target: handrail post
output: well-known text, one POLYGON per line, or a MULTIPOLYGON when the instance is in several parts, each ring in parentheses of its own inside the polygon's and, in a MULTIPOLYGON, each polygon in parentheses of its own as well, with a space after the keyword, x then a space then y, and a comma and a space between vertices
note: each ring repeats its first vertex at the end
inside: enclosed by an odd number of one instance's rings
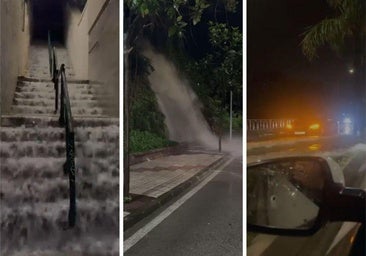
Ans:
POLYGON ((48 44, 49 60, 49 67, 50 75, 53 79, 53 73, 52 66, 53 68, 52 61, 53 63, 52 57, 52 53, 51 49, 52 51, 51 42, 51 37, 50 30, 48 30, 48 44))
POLYGON ((75 149, 74 136, 74 132, 70 132, 67 127, 67 131, 68 135, 66 136, 67 160, 67 162, 69 178, 69 193, 70 199, 69 212, 68 217, 69 227, 73 227, 75 225, 76 219, 76 199, 75 178, 75 149))
MULTIPOLYGON (((61 85, 60 105, 60 112, 59 123, 62 128, 65 124, 65 110, 64 106, 65 102, 64 95, 65 95, 64 88, 64 81, 61 76, 61 85)), ((62 64, 60 68, 60 73, 64 72, 64 64, 62 64)))
POLYGON ((57 60, 55 51, 55 47, 52 47, 52 73, 52 81, 54 82, 55 98, 55 114, 57 113, 58 107, 58 93, 59 89, 58 84, 58 78, 59 72, 57 69, 57 60))
POLYGON ((57 64, 57 62, 56 49, 53 45, 52 49, 53 55, 53 76, 55 79, 58 74, 57 69, 58 62, 57 64))
MULTIPOLYGON (((56 76, 53 81, 54 82, 55 98, 55 111, 54 113, 56 114, 58 110, 58 103, 59 87, 59 80, 57 76, 56 76)), ((57 70, 56 72, 58 72, 57 70)))

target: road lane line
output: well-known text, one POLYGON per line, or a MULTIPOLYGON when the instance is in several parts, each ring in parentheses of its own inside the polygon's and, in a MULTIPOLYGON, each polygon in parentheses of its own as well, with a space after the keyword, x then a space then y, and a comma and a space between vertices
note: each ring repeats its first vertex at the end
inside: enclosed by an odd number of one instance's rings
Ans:
POLYGON ((137 243, 165 219, 176 210, 185 202, 190 198, 208 183, 228 165, 236 158, 232 156, 229 160, 220 167, 221 170, 214 170, 212 174, 207 177, 200 183, 190 191, 166 209, 146 225, 140 229, 130 237, 124 241, 123 245, 123 249, 124 253, 137 243))

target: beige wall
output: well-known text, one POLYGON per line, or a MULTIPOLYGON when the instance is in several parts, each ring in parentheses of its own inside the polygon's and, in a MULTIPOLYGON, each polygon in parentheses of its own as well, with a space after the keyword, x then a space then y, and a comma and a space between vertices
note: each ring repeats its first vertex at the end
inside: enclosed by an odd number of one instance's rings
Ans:
POLYGON ((89 38, 89 79, 90 81, 102 84, 102 86, 99 93, 105 96, 104 101, 101 103, 105 104, 108 110, 108 114, 117 117, 119 116, 119 0, 88 0, 87 6, 88 10, 89 38))
POLYGON ((66 21, 67 19, 66 44, 66 48, 67 46, 69 56, 76 79, 88 79, 88 10, 86 7, 82 13, 76 8, 71 8, 68 4, 66 12, 67 16, 66 21))
POLYGON ((0 114, 4 114, 9 111, 13 98, 18 76, 24 75, 27 63, 30 37, 29 26, 29 9, 26 4, 25 11, 23 5, 25 0, 1 0, 0 3, 1 8, 0 9, 1 28, 0 37, 1 44, 0 45, 0 79, 1 103, 0 114), (24 21, 24 27, 23 24, 23 19, 24 21))
POLYGON ((68 24, 66 42, 72 65, 77 78, 82 79, 88 79, 93 83, 102 84, 98 92, 103 96, 101 102, 106 108, 109 115, 119 117, 119 0, 88 0, 82 14, 76 9, 72 9, 68 6, 67 15, 68 24))

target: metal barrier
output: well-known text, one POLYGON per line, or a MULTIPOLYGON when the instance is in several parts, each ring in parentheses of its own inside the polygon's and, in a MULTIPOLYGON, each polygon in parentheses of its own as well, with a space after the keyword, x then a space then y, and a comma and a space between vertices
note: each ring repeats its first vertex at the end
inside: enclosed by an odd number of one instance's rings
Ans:
POLYGON ((69 175, 69 195, 70 201, 68 219, 69 227, 74 227, 76 220, 76 200, 75 177, 75 139, 72 115, 70 101, 68 92, 67 81, 65 71, 65 66, 63 63, 57 71, 57 61, 55 47, 52 45, 50 31, 48 35, 49 63, 50 63, 50 73, 54 84, 55 94, 55 114, 58 110, 58 103, 59 91, 60 89, 60 110, 59 123, 61 127, 65 127, 66 161, 63 166, 64 173, 69 175), (61 80, 61 85, 59 89, 59 86, 59 80, 61 80))
POLYGON ((282 129, 286 128, 286 126, 293 123, 294 119, 247 119, 247 131, 266 131, 282 129))

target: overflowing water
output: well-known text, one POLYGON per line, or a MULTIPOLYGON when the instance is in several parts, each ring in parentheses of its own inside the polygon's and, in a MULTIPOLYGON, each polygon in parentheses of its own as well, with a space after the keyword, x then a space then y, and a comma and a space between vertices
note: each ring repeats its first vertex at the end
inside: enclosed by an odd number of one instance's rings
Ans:
MULTIPOLYGON (((212 133, 201 111, 201 104, 198 98, 189 85, 189 84, 179 73, 174 64, 161 54, 157 53, 148 46, 145 46, 144 55, 150 59, 154 70, 149 77, 151 87, 157 98, 159 106, 165 117, 165 121, 169 131, 169 139, 180 142, 198 143, 210 149, 218 149, 218 137, 212 133)), ((242 154, 242 138, 238 137, 231 140, 223 139, 222 144, 222 149, 233 154, 238 156, 242 154)))
MULTIPOLYGON (((67 225, 69 204, 69 177, 62 172, 65 161, 65 130, 58 127, 57 117, 54 113, 54 100, 53 83, 47 82, 48 54, 46 46, 31 47, 30 65, 28 76, 34 78, 41 78, 45 81, 22 80, 18 82, 12 108, 13 114, 7 123, 8 127, 1 127, 0 132, 0 217, 1 221, 0 244, 0 255, 36 255, 118 255, 119 249, 119 133, 118 120, 104 117, 104 108, 98 103, 93 84, 70 83, 69 88, 75 128, 75 150, 77 217, 76 226, 72 229, 66 229, 67 225)), ((58 52, 62 61, 67 61, 67 51, 63 49, 58 52)))
POLYGON ((41 252, 48 251, 45 255, 54 255, 50 252, 93 252, 103 255, 118 254, 119 204, 119 174, 118 159, 119 155, 118 134, 118 125, 112 125, 104 127, 81 127, 76 130, 77 203, 78 213, 77 227, 72 230, 63 230, 67 222, 68 200, 68 177, 63 175, 62 167, 65 160, 63 133, 60 128, 40 128, 36 127, 24 128, 1 128, 1 136, 0 154, 1 160, 1 255, 31 255, 35 251, 41 252))
POLYGON ((193 91, 188 85, 187 82, 180 78, 177 70, 173 63, 165 58, 162 54, 155 53, 151 48, 146 48, 144 53, 151 61, 151 63, 155 70, 151 74, 149 77, 151 87, 155 93, 158 101, 159 106, 165 116, 165 120, 169 131, 169 135, 170 139, 180 142, 198 142, 207 146, 212 146, 217 140, 216 136, 212 134, 207 123, 204 118, 200 110, 200 103, 197 97, 193 91))

